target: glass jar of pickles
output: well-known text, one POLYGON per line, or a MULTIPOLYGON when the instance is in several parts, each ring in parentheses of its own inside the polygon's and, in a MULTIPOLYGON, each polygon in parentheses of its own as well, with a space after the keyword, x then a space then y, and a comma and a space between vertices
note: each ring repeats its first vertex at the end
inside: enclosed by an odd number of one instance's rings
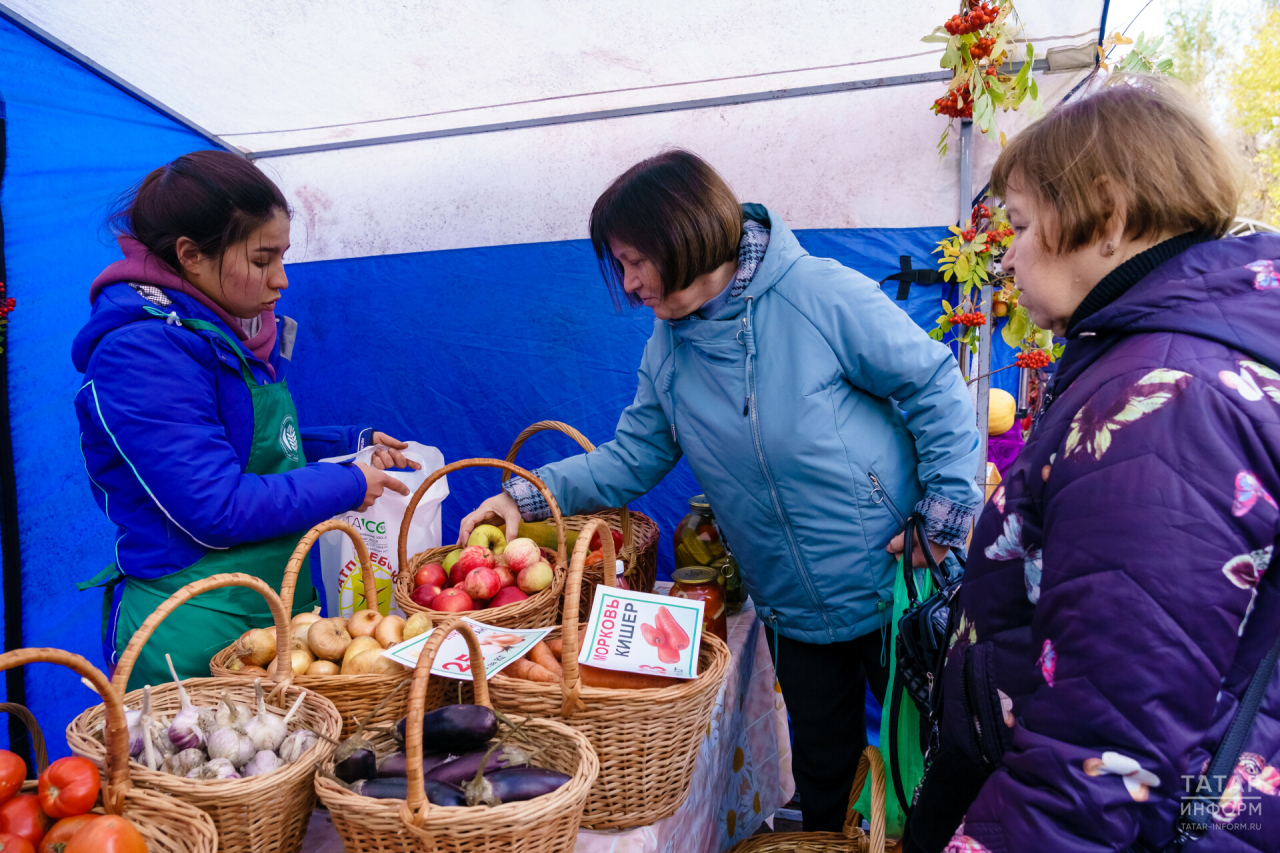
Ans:
POLYGON ((681 520, 675 531, 675 567, 706 567, 716 570, 718 580, 724 590, 727 613, 732 616, 740 611, 746 599, 746 592, 738 566, 722 537, 710 507, 704 495, 697 495, 689 500, 690 513, 681 520))
POLYGON ((719 582, 719 577, 715 569, 704 567, 686 567, 677 569, 672 572, 673 585, 670 596, 704 602, 703 631, 716 635, 727 643, 727 620, 724 590, 719 582))

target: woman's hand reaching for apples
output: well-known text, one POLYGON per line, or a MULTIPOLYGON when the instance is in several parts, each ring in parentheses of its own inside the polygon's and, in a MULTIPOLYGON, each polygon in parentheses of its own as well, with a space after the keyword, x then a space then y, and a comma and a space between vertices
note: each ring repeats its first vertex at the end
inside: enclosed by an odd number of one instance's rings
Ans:
POLYGON ((462 519, 459 530, 458 546, 464 548, 475 526, 491 518, 497 517, 505 523, 505 531, 508 541, 518 538, 521 515, 514 499, 504 491, 487 499, 475 510, 462 519))
POLYGON ((354 465, 363 473, 366 483, 366 493, 363 501, 357 510, 362 511, 370 507, 383 493, 386 488, 406 496, 411 493, 407 485, 394 476, 378 468, 358 462, 354 465))
MULTIPOLYGON (((896 557, 902 554, 904 546, 904 533, 898 533, 886 547, 887 551, 896 557)), ((929 541, 929 545, 936 562, 940 565, 949 552, 949 547, 929 541)), ((928 565, 918 539, 915 545, 913 556, 913 568, 924 568, 928 565)))
POLYGON ((415 470, 421 469, 421 465, 407 459, 401 451, 408 447, 407 442, 398 440, 380 431, 374 431, 371 438, 374 449, 372 457, 372 463, 374 467, 379 469, 396 468, 411 468, 415 470))

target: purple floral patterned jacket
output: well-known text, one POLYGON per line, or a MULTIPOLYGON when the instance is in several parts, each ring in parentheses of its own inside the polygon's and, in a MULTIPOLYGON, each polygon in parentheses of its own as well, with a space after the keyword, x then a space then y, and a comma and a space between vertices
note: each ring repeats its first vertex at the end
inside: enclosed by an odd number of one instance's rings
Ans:
MULTIPOLYGON (((982 513, 975 531, 943 681, 942 750, 962 754, 985 771, 947 851, 1094 853, 1132 849, 1160 850, 1172 841, 1179 802, 1211 757, 1258 663, 1280 632, 1280 569, 1274 561, 1280 518, 1280 237, 1263 235, 1203 242, 1184 235, 1132 259, 1100 284, 1073 317, 1052 397, 1018 461, 982 513)), ((1210 782, 1220 807, 1206 836, 1184 852, 1280 851, 1280 675, 1274 677, 1234 775, 1210 782)))

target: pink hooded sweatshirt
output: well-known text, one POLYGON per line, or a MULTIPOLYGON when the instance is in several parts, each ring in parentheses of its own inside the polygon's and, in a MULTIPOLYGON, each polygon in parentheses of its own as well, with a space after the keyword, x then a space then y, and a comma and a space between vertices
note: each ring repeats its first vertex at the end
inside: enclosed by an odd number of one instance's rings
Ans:
POLYGON ((165 262, 153 254, 139 240, 123 235, 117 239, 125 258, 106 267, 93 281, 90 292, 91 305, 105 286, 122 282, 131 282, 150 285, 186 294, 211 310, 236 334, 246 348, 264 362, 269 372, 274 376, 274 370, 269 361, 271 352, 276 342, 277 332, 274 309, 265 310, 260 314, 261 328, 251 339, 244 329, 241 320, 229 314, 191 284, 183 279, 165 262))

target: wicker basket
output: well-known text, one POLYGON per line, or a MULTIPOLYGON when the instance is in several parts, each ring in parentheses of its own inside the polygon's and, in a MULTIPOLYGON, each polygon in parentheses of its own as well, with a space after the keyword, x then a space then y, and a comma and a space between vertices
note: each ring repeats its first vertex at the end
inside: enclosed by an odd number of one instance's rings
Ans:
MULTIPOLYGON (((148 769, 135 761, 131 766, 136 784, 166 794, 207 813, 217 827, 220 849, 234 853, 298 853, 316 800, 312 780, 317 765, 333 753, 332 742, 338 737, 342 722, 332 703, 317 693, 305 691, 291 683, 291 672, 270 691, 269 704, 283 712, 300 696, 306 696, 296 715, 299 725, 322 735, 320 742, 298 761, 266 774, 243 779, 192 780, 148 769)), ((274 617, 277 636, 277 655, 288 660, 288 615, 279 597, 260 579, 244 574, 217 574, 184 586, 154 611, 132 637, 119 662, 113 680, 114 690, 123 691, 140 651, 158 625, 180 605, 206 591, 229 586, 240 586, 255 590, 267 600, 274 617)), ((66 729, 71 751, 102 764, 107 752, 98 735, 103 729, 104 705, 95 706, 78 715, 66 729)), ((241 704, 251 704, 256 700, 252 683, 244 678, 191 678, 181 682, 195 705, 213 706, 224 691, 241 704)), ((152 705, 162 714, 173 715, 181 706, 176 684, 152 685, 152 705)), ((141 704, 142 691, 135 690, 123 697, 126 704, 141 704)))
MULTIPOLYGON (((293 684, 320 694, 333 702, 342 719, 342 739, 352 734, 360 723, 392 723, 404 716, 408 699, 403 691, 387 698, 410 675, 406 673, 322 676, 312 675, 294 675, 293 684)), ((376 589, 371 583, 369 553, 363 539, 355 528, 343 521, 332 518, 311 529, 300 541, 287 565, 282 582, 281 597, 286 613, 292 612, 292 603, 299 571, 314 542, 324 533, 339 529, 353 541, 360 565, 361 579, 365 590, 376 589)), ((209 664, 214 677, 253 678, 227 668, 235 658, 232 646, 216 654, 209 664)), ((442 688, 438 687, 428 699, 428 709, 438 707, 441 702, 442 688)), ((376 596, 365 595, 365 609, 377 609, 376 596)))
POLYGON ((730 849, 729 853, 880 853, 896 848, 896 843, 886 842, 884 808, 886 785, 882 758, 876 747, 867 747, 861 755, 849 800, 848 810, 842 832, 778 833, 759 835, 745 839, 730 849), (869 774, 872 788, 872 813, 870 817, 870 835, 861 829, 862 816, 853 809, 869 774))
MULTIPOLYGON (((631 690, 583 687, 578 680, 579 592, 590 531, 608 531, 604 519, 589 519, 575 546, 568 579, 564 623, 549 636, 562 636, 564 681, 561 685, 532 682, 497 673, 488 688, 496 709, 539 717, 560 717, 588 737, 600 760, 601 773, 586 805, 582 826, 595 830, 622 829, 646 825, 674 814, 687 798, 695 761, 731 659, 726 643, 703 631, 698 677, 667 688, 631 690)), ((606 563, 614 559, 611 538, 602 535, 606 563)))
MULTIPOLYGON (((499 853, 570 853, 575 847, 584 803, 600 769, 587 738, 563 724, 547 720, 526 720, 523 731, 540 748, 539 764, 570 775, 572 780, 554 792, 529 801, 508 803, 493 807, 441 807, 428 804, 424 791, 421 724, 432 663, 443 640, 455 628, 463 634, 470 650, 476 704, 490 706, 479 643, 468 625, 459 621, 438 626, 419 656, 410 694, 406 742, 409 800, 381 800, 354 794, 325 774, 316 775, 315 786, 348 853, 499 853)), ((325 769, 333 769, 331 759, 325 769)))
POLYGON ((424 611, 435 621, 456 620, 458 613, 429 610, 411 599, 415 575, 422 566, 434 562, 440 562, 456 546, 446 546, 428 549, 409 558, 407 554, 407 540, 410 522, 420 500, 437 480, 457 470, 476 467, 497 468, 523 477, 540 490, 551 508, 558 538, 557 556, 552 585, 522 601, 468 614, 488 625, 511 628, 537 628, 556 624, 566 571, 566 535, 564 523, 557 505, 544 484, 532 474, 508 462, 492 459, 469 459, 452 463, 432 473, 416 491, 409 503, 400 529, 398 563, 401 568, 394 582, 395 601, 407 615, 424 611))
MULTIPOLYGON (((657 577, 657 555, 660 533, 658 526, 654 520, 641 513, 631 511, 624 505, 618 509, 574 516, 564 519, 568 531, 581 531, 592 518, 604 518, 611 528, 618 531, 624 537, 620 555, 626 567, 625 578, 629 589, 652 593, 657 577)), ((542 431, 558 431, 570 437, 589 453, 596 449, 593 443, 572 426, 558 421, 541 421, 528 427, 517 436, 506 458, 507 462, 514 462, 516 455, 528 438, 542 431)), ((581 606, 583 612, 590 612, 595 585, 603 582, 603 562, 600 569, 588 568, 584 578, 587 584, 581 606)), ((504 473, 503 482, 509 478, 504 473)))
MULTIPOLYGON (((104 781, 95 813, 119 815, 129 820, 144 838, 150 853, 215 853, 218 848, 218 836, 213 822, 207 814, 171 797, 133 786, 130 776, 127 726, 122 703, 105 675, 80 656, 63 650, 47 648, 18 649, 0 656, 0 671, 36 662, 57 664, 67 667, 89 682, 108 704, 106 737, 108 744, 102 760, 104 781)), ((30 733, 38 771, 42 773, 48 764, 43 735, 34 718, 26 708, 14 703, 4 703, 0 709, 20 718, 30 733)), ((23 783, 22 793, 34 793, 39 785, 34 779, 23 783)))

